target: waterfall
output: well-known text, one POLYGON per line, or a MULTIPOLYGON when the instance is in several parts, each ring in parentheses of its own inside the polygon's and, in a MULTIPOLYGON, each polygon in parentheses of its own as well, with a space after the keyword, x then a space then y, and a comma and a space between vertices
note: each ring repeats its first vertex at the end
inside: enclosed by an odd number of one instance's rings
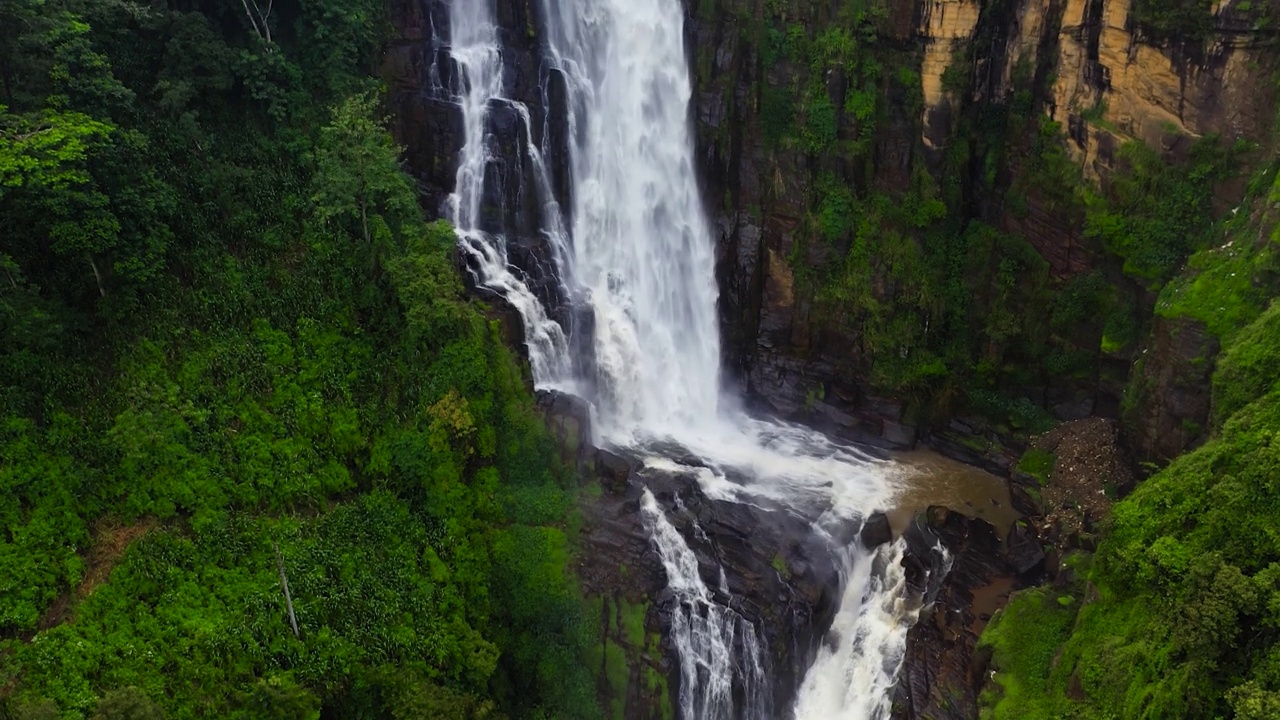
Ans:
MULTIPOLYGON (((462 0, 451 7, 452 33, 450 54, 461 75, 461 94, 456 98, 462 109, 465 142, 456 175, 455 188, 447 203, 446 214, 455 227, 460 246, 478 284, 500 295, 520 313, 529 350, 529 359, 535 383, 545 387, 557 387, 570 382, 571 366, 568 341, 563 327, 549 316, 546 308, 508 258, 508 246, 504 228, 491 217, 495 210, 484 205, 494 199, 495 169, 510 158, 493 152, 493 134, 488 127, 496 106, 508 109, 523 126, 523 138, 531 137, 530 118, 526 105, 505 98, 503 83, 503 60, 490 0, 462 0)), ((517 159, 533 165, 534 191, 542 203, 543 224, 552 237, 553 259, 561 265, 565 238, 560 208, 556 205, 541 155, 529 142, 520 150, 528 156, 517 159)), ((432 70, 432 78, 439 78, 439 71, 432 70)))
POLYGON ((653 495, 645 489, 642 512, 670 584, 669 631, 679 668, 678 704, 682 720, 761 720, 794 715, 798 720, 874 720, 885 717, 914 609, 906 604, 901 542, 871 554, 838 530, 874 511, 892 506, 899 467, 799 426, 749 417, 722 393, 714 243, 697 185, 688 115, 692 89, 684 42, 682 0, 540 0, 543 43, 541 140, 524 104, 508 97, 500 37, 491 0, 452 0, 449 53, 462 79, 452 82, 466 131, 454 191, 446 208, 477 285, 504 297, 522 316, 534 382, 540 387, 581 388, 594 405, 601 440, 639 458, 652 470, 676 470, 694 477, 704 495, 728 502, 768 503, 812 520, 812 532, 828 541, 843 567, 841 604, 835 622, 803 683, 795 708, 774 708, 769 690, 769 653, 762 631, 724 604, 723 568, 718 595, 707 588, 696 555, 653 495), (529 237, 545 244, 556 288, 511 255, 529 237), (550 157, 569 174, 562 210, 545 159, 550 157), (552 299, 586 309, 591 322, 566 326, 564 309, 547 306, 552 299), (699 458, 695 468, 669 453, 672 444, 699 458), (515 149, 495 127, 501 121, 518 142, 515 149), (552 115, 552 86, 565 95, 552 115), (589 363, 572 348, 589 347, 589 363))
POLYGON ((679 704, 682 718, 697 718, 701 720, 769 720, 772 711, 764 655, 754 627, 731 610, 714 602, 710 591, 700 576, 697 558, 668 519, 652 494, 646 488, 642 501, 642 510, 651 527, 655 544, 668 576, 669 588, 674 592, 675 606, 671 611, 670 641, 676 646, 680 662, 679 704), (734 682, 739 684, 738 691, 744 698, 740 714, 734 715, 734 682))
MULTIPOLYGON (((795 720, 829 720, 835 718, 888 718, 891 710, 891 690, 905 658, 906 638, 901 629, 915 623, 922 605, 908 596, 902 559, 906 549, 905 540, 898 541, 875 552, 868 552, 855 544, 843 553, 844 597, 827 639, 810 669, 801 688, 795 711, 795 720)), ((945 549, 939 545, 935 550, 941 557, 944 568, 949 567, 945 549)))
POLYGON ((617 430, 672 430, 705 422, 717 413, 720 386, 720 344, 715 305, 718 292, 714 272, 714 250, 693 168, 688 113, 692 89, 684 52, 683 9, 679 0, 544 0, 551 51, 572 92, 582 99, 573 118, 579 140, 573 148, 572 166, 576 185, 573 224, 575 278, 589 293, 595 313, 599 398, 617 430))

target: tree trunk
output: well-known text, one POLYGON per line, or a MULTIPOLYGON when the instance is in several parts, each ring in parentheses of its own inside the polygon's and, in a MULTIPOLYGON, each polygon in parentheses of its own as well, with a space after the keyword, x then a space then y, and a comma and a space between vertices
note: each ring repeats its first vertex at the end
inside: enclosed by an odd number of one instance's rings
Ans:
POLYGON ((91 265, 101 297, 106 298, 106 293, 102 275, 91 254, 88 258, 89 264, 91 265))
POLYGON ((293 605, 285 571, 283 566, 282 557, 275 539, 272 542, 283 592, 285 597, 290 624, 296 639, 300 639, 300 634, 293 605))
POLYGON ((265 13, 259 7, 256 0, 241 0, 243 8, 255 32, 265 45, 270 46, 271 42, 271 37, 269 25, 269 18, 271 11, 272 3, 269 1, 265 13), (252 11, 250 6, 252 2, 252 11))

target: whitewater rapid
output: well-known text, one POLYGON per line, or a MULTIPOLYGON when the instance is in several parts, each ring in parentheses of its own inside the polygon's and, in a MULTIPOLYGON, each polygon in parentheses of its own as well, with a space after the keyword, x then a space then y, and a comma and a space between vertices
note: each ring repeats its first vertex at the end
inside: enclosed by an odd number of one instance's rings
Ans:
POLYGON ((902 541, 873 551, 836 541, 837 529, 892 504, 904 469, 799 426, 751 418, 722 390, 714 241, 697 184, 689 117, 692 88, 684 41, 684 9, 679 0, 541 0, 547 64, 565 79, 572 199, 568 213, 556 203, 544 160, 553 150, 528 143, 525 148, 541 210, 540 221, 566 294, 588 304, 593 316, 591 378, 576 377, 570 338, 508 260, 506 237, 484 219, 485 185, 498 158, 487 120, 497 107, 515 112, 533 138, 528 108, 506 95, 500 37, 491 0, 452 0, 450 53, 465 79, 455 94, 463 110, 465 137, 454 190, 446 208, 478 284, 502 295, 522 315, 534 384, 549 388, 591 388, 601 442, 630 451, 653 469, 693 474, 706 496, 736 502, 768 502, 813 519, 813 533, 828 539, 843 571, 842 605, 802 685, 794 708, 774 708, 768 693, 767 651, 761 630, 714 601, 691 550, 647 489, 642 510, 678 603, 670 621, 670 639, 680 662, 679 706, 684 720, 763 720, 792 714, 799 720, 872 720, 887 716, 890 691, 902 662, 907 631, 916 611, 906 599, 902 541), (688 467, 659 449, 674 442, 700 460, 688 467))

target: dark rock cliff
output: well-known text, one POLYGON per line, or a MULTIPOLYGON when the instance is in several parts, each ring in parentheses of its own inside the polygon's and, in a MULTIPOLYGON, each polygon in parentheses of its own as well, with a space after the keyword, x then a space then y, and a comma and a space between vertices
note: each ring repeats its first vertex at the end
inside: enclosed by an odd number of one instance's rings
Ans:
MULTIPOLYGON (((551 192, 559 207, 568 207, 569 177, 563 82, 544 60, 537 0, 501 0, 495 6, 503 57, 504 84, 512 101, 517 101, 527 109, 527 118, 513 102, 494 101, 489 105, 486 131, 496 139, 497 158, 485 168, 486 179, 478 230, 506 236, 510 261, 558 321, 568 328, 582 321, 558 277, 547 232, 552 220, 544 216, 548 206, 527 150, 530 146, 551 150, 545 154, 551 192)), ((459 157, 466 139, 462 99, 464 81, 450 57, 449 3, 444 0, 391 0, 388 7, 394 35, 384 51, 381 73, 388 86, 387 98, 394 136, 405 148, 406 166, 418 180, 425 209, 439 217, 445 214, 446 201, 455 188, 459 157)), ((471 288, 487 299, 502 303, 481 288, 471 288)))
POLYGON ((910 553, 906 560, 909 580, 923 591, 931 602, 909 633, 906 658, 894 696, 894 718, 932 718, 936 720, 968 720, 977 717, 977 697, 982 685, 982 664, 974 660, 977 641, 983 627, 1014 589, 1035 581, 1044 570, 1044 558, 1021 524, 1012 527, 1007 543, 1002 542, 997 530, 983 520, 972 519, 942 507, 933 507, 916 519, 906 534, 910 553), (945 576, 929 574, 928 560, 939 546, 947 550, 950 566, 945 576), (1023 545, 1031 552, 1017 552, 1023 545))
MULTIPOLYGON (((667 590, 668 581, 640 512, 642 492, 648 487, 698 558, 702 579, 717 595, 716 600, 756 628, 764 638, 774 708, 789 708, 818 641, 837 611, 839 581, 831 550, 813 535, 809 522, 789 513, 706 497, 693 476, 649 471, 641 478, 632 459, 590 446, 589 412, 583 401, 558 393, 540 393, 539 406, 547 422, 560 439, 566 461, 577 464, 584 484, 581 505, 583 523, 577 567, 588 602, 600 605, 598 688, 602 706, 630 720, 670 717, 678 674, 671 648, 661 642, 672 596, 667 590)), ((859 528, 849 528, 850 539, 859 528)))

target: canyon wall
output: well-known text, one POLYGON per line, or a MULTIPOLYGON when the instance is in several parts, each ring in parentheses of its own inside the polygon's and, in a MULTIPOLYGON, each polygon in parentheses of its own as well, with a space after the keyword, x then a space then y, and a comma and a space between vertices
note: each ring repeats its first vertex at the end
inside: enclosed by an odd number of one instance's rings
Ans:
MULTIPOLYGON (((926 0, 863 4, 758 0, 704 0, 688 8, 698 84, 695 115, 708 202, 721 234, 720 273, 727 362, 744 391, 766 411, 812 423, 853 439, 895 447, 921 440, 991 469, 1007 471, 1035 414, 1058 420, 1121 413, 1134 359, 1150 349, 1158 353, 1143 372, 1148 389, 1130 411, 1130 439, 1144 460, 1167 460, 1196 439, 1209 405, 1202 365, 1213 339, 1169 341, 1171 323, 1203 335, 1195 324, 1152 317, 1158 285, 1131 276, 1088 228, 1080 188, 1106 188, 1131 141, 1143 142, 1170 163, 1186 157, 1198 138, 1218 135, 1221 148, 1240 140, 1268 143, 1276 100, 1273 8, 1226 1, 1204 12, 1202 36, 1181 36, 1152 11, 1135 12, 1128 0, 926 0), (1087 311, 1048 327, 1076 287, 1096 277, 1109 288, 1087 311), (1137 335, 1125 342, 1106 342, 1101 313, 1107 303, 1124 305, 1137 335), (961 240, 976 224, 996 238, 994 244, 961 240), (1046 145, 1066 151, 1055 167, 1045 167, 1046 145), (915 280, 940 262, 933 283, 915 280), (976 377, 961 366, 995 368, 976 377), (956 275, 967 279, 961 288, 944 287, 956 275), (1195 362, 1195 377, 1175 369, 1195 362)), ((1226 211, 1242 198, 1243 179, 1214 184, 1215 211, 1226 211)))
MULTIPOLYGON (((1196 320, 1158 317, 1153 311, 1160 284, 1134 276, 1088 225, 1084 188, 1104 188, 1126 162, 1125 145, 1138 140, 1172 163, 1193 154, 1198 137, 1268 143, 1276 100, 1273 6, 1219 1, 1200 18, 1167 20, 1146 0, 882 0, 867 3, 796 0, 704 0, 687 4, 687 30, 696 83, 692 112, 706 202, 719 236, 718 271, 725 360, 732 379, 760 411, 806 422, 855 441, 896 449, 922 441, 959 458, 1007 474, 1029 433, 1054 420, 1126 414, 1126 436, 1143 460, 1166 461, 1197 440, 1207 421, 1206 365, 1216 345, 1196 320)), ((441 90, 458 81, 446 63, 447 17, 443 0, 396 0, 389 5, 397 39, 388 45, 383 68, 394 126, 430 210, 439 212, 450 190, 462 135, 460 111, 441 90)), ((556 78, 542 67, 537 2, 502 0, 497 3, 513 94, 530 106, 530 140, 542 146, 545 120, 555 116, 556 78)), ((524 171, 513 145, 509 198, 494 198, 501 224, 515 240, 513 258, 564 322, 579 320, 549 274, 549 251, 517 202, 524 171)), ((1244 183, 1240 174, 1213 183, 1214 212, 1230 211, 1241 201, 1244 183)), ((557 195, 567 201, 567 168, 553 167, 557 195)), ((499 132, 517 133, 515 117, 498 112, 499 132)))

